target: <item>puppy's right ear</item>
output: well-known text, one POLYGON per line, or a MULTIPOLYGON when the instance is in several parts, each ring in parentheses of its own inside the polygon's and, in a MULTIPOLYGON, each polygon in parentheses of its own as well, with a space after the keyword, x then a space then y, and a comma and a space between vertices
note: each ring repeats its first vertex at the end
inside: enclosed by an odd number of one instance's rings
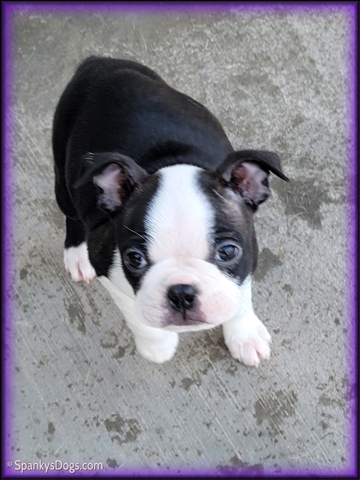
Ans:
POLYGON ((106 152, 102 153, 87 154, 83 161, 89 166, 84 174, 74 185, 74 189, 79 189, 87 184, 91 182, 95 185, 97 192, 97 202, 100 207, 111 214, 117 210, 140 182, 148 175, 132 158, 116 153, 106 152))

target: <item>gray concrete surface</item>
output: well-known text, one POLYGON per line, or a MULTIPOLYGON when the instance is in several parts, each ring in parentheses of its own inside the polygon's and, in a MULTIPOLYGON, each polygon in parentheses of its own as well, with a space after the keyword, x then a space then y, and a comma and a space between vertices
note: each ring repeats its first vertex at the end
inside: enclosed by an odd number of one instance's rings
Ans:
POLYGON ((347 84, 348 21, 345 13, 334 11, 270 13, 225 11, 216 13, 142 12, 95 10, 90 13, 36 11, 27 6, 13 17, 12 63, 14 68, 13 133, 13 183, 14 305, 12 347, 14 354, 12 369, 13 409, 10 460, 25 462, 101 462, 108 472, 202 472, 243 474, 327 471, 342 474, 351 462, 351 386, 348 375, 349 351, 349 324, 346 306, 346 170, 348 165, 346 92, 347 84), (172 85, 202 102, 219 117, 235 148, 267 148, 281 154, 285 173, 293 180, 289 185, 272 178, 272 198, 258 211, 256 222, 260 253, 253 294, 255 310, 273 335, 272 358, 255 370, 233 361, 224 345, 221 330, 183 335, 175 360, 160 366, 146 362, 135 353, 134 341, 115 305, 97 280, 88 285, 73 284, 63 269, 64 220, 54 200, 51 143, 51 125, 54 108, 77 63, 91 53, 138 60, 157 70, 172 85))

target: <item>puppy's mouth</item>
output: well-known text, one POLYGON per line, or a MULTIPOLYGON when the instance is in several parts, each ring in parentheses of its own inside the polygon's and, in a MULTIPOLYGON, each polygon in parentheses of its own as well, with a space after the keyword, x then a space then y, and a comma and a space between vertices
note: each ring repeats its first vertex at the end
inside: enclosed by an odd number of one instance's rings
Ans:
POLYGON ((195 306, 190 309, 186 308, 182 305, 174 307, 174 305, 170 305, 166 308, 167 312, 164 316, 162 322, 162 328, 172 329, 174 326, 178 330, 183 328, 188 330, 190 326, 196 329, 205 328, 210 324, 206 321, 206 317, 202 311, 201 306, 199 301, 197 301, 195 306))
POLYGON ((180 315, 167 315, 163 321, 162 326, 163 329, 177 332, 179 333, 184 332, 197 331, 209 329, 216 327, 216 325, 208 323, 203 317, 199 317, 199 313, 198 315, 193 315, 191 319, 182 319, 180 315))
POLYGON ((163 323, 163 328, 166 328, 171 329, 171 327, 201 327, 205 327, 211 324, 209 324, 205 321, 204 321, 197 319, 193 320, 189 320, 177 319, 176 317, 172 316, 170 318, 166 318, 163 323))

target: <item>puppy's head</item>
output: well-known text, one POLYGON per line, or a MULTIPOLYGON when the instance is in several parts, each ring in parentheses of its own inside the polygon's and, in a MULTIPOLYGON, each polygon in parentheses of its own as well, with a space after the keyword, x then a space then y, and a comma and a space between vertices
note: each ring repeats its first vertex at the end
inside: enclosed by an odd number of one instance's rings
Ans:
POLYGON ((86 175, 97 189, 97 204, 113 219, 116 235, 116 250, 113 257, 121 260, 114 263, 108 278, 120 289, 122 282, 127 281, 134 291, 136 308, 141 319, 146 325, 180 331, 199 330, 216 326, 232 318, 242 309, 246 308, 245 302, 250 300, 248 294, 244 296, 244 287, 256 268, 257 256, 257 246, 253 223, 253 214, 259 205, 267 199, 270 193, 268 182, 270 171, 283 179, 288 180, 282 172, 279 158, 275 153, 249 150, 231 153, 215 171, 207 171, 191 165, 177 165, 164 168, 150 176, 133 161, 127 157, 112 153, 95 154, 91 159, 93 166, 86 175))

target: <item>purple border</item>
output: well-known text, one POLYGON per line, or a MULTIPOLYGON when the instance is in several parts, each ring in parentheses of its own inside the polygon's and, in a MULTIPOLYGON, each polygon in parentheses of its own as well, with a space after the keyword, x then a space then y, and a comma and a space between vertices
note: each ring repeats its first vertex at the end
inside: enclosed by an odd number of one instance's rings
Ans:
MULTIPOLYGON (((2 204, 4 211, 2 226, 2 313, 5 320, 2 324, 2 400, 4 421, 2 431, 2 445, 5 446, 2 452, 2 478, 35 477, 43 476, 49 478, 85 477, 81 474, 47 474, 39 475, 38 471, 31 475, 20 474, 7 467, 7 462, 11 457, 9 447, 6 441, 10 436, 11 399, 9 369, 11 362, 11 352, 5 335, 11 332, 11 306, 8 301, 11 282, 11 209, 11 205, 5 193, 10 191, 11 173, 9 156, 11 151, 9 128, 11 124, 11 76, 12 72, 11 53, 11 25, 12 15, 23 9, 46 13, 60 12, 84 13, 96 11, 123 10, 144 13, 169 13, 173 12, 196 13, 209 13, 239 10, 251 13, 272 13, 300 11, 318 13, 347 12, 351 23, 349 47, 348 72, 350 82, 348 95, 349 109, 349 141, 351 148, 348 172, 349 186, 349 202, 353 207, 348 216, 348 230, 351 240, 348 263, 348 270, 351 274, 353 281, 349 297, 349 314, 350 318, 349 339, 354 353, 353 364, 349 366, 350 373, 349 378, 352 392, 354 396, 355 417, 358 421, 357 375, 358 355, 357 349, 358 329, 357 324, 358 302, 357 298, 358 284, 358 242, 358 140, 357 136, 358 118, 358 86, 357 82, 358 54, 357 42, 358 38, 358 2, 328 2, 102 2, 1 2, 2 20, 2 97, 3 103, 2 128, 2 204)), ((265 472, 246 471, 239 473, 209 471, 197 474, 184 470, 180 473, 164 471, 148 475, 145 470, 137 472, 132 471, 119 473, 107 470, 92 473, 94 477, 134 477, 145 476, 149 478, 213 477, 238 478, 358 478, 359 466, 357 458, 358 444, 358 428, 355 420, 349 427, 352 440, 351 444, 350 463, 347 469, 336 474, 329 469, 324 470, 316 469, 302 474, 295 469, 279 473, 269 470, 265 472)))
POLYGON ((7 338, 8 333, 11 339, 11 325, 10 321, 11 315, 10 293, 11 283, 11 257, 12 255, 10 238, 12 233, 11 222, 11 203, 9 199, 11 198, 11 173, 8 155, 11 150, 10 139, 8 127, 11 121, 11 113, 9 107, 11 102, 10 81, 11 70, 10 51, 10 25, 7 12, 2 1, 1 10, 2 43, 1 48, 2 70, 2 82, 1 86, 2 104, 2 143, 1 152, 2 156, 1 167, 1 184, 2 228, 1 249, 2 269, 1 267, 2 301, 1 309, 2 317, 2 343, 1 347, 2 359, 2 371, 1 392, 2 416, 4 419, 1 435, 2 444, 4 448, 1 453, 2 465, 1 464, 2 476, 5 472, 4 467, 8 458, 10 458, 6 440, 10 437, 10 422, 12 401, 9 377, 9 367, 12 363, 12 357, 9 342, 7 338))
POLYGON ((99 3, 95 1, 82 2, 80 1, 55 1, 51 2, 41 1, 34 1, 26 2, 20 1, 2 2, 5 7, 14 10, 21 10, 21 8, 32 9, 38 12, 60 11, 64 12, 69 11, 73 13, 83 13, 104 10, 112 10, 135 11, 143 13, 176 12, 199 12, 203 13, 216 11, 221 12, 232 10, 239 10, 251 12, 262 12, 266 11, 274 13, 279 12, 287 12, 297 10, 308 12, 317 12, 327 10, 331 13, 337 10, 342 11, 356 6, 357 2, 345 1, 292 1, 288 2, 274 1, 258 1, 254 2, 246 1, 213 1, 167 1, 163 2, 151 1, 112 1, 99 3))
POLYGON ((351 454, 359 477, 359 461, 357 458, 359 446, 359 429, 358 425, 359 419, 358 374, 358 363, 359 359, 358 346, 359 335, 358 322, 358 251, 358 239, 359 227, 358 223, 359 207, 359 157, 358 120, 359 116, 358 103, 358 77, 359 59, 358 42, 359 38, 358 34, 359 8, 358 1, 353 8, 351 39, 349 44, 348 74, 350 79, 348 100, 349 104, 349 142, 352 147, 350 151, 351 158, 349 164, 348 174, 349 182, 349 204, 351 208, 348 218, 349 226, 350 249, 348 261, 348 272, 350 273, 352 282, 349 298, 349 309, 350 325, 349 329, 350 337, 349 341, 352 341, 353 365, 349 365, 350 396, 354 396, 354 412, 355 420, 352 425, 351 434, 353 440, 351 454))

